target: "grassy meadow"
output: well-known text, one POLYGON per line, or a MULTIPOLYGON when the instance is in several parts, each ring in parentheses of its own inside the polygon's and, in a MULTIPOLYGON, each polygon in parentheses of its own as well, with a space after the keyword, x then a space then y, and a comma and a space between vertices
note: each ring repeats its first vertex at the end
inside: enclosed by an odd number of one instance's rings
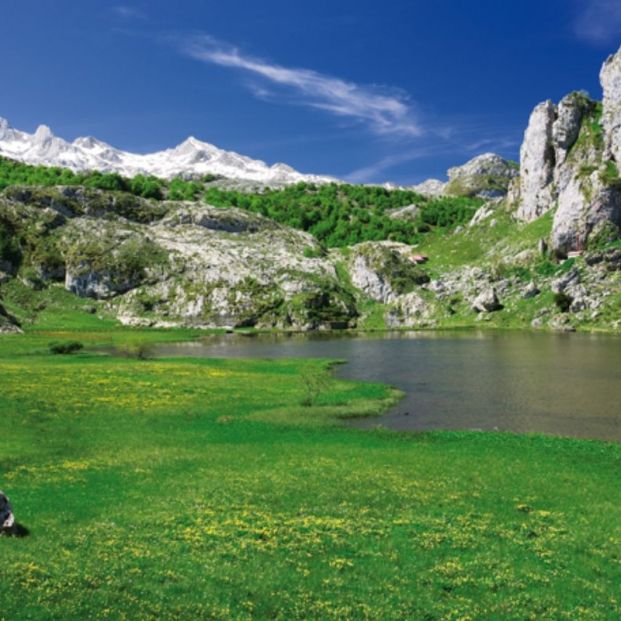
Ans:
POLYGON ((21 336, 0 336, 0 486, 11 498, 17 519, 30 533, 24 538, 0 538, 0 620, 99 619, 408 619, 425 621, 534 620, 596 621, 621 619, 621 446, 596 442, 490 433, 395 434, 384 430, 360 431, 344 427, 339 417, 378 413, 399 397, 387 386, 340 380, 331 375, 329 361, 150 359, 105 356, 89 346, 114 342, 131 354, 142 341, 193 338, 197 333, 85 328, 78 332, 40 329, 21 336), (47 343, 78 339, 88 346, 75 355, 51 355, 47 343))

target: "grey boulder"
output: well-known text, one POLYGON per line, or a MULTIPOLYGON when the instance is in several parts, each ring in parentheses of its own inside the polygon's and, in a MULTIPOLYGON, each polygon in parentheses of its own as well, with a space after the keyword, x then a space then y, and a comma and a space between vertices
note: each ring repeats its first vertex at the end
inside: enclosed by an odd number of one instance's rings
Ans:
POLYGON ((16 525, 11 505, 7 496, 0 490, 0 534, 11 534, 15 531, 16 525))
POLYGON ((472 304, 473 309, 477 312, 494 312, 503 308, 499 301, 496 290, 492 287, 481 292, 474 300, 472 304))

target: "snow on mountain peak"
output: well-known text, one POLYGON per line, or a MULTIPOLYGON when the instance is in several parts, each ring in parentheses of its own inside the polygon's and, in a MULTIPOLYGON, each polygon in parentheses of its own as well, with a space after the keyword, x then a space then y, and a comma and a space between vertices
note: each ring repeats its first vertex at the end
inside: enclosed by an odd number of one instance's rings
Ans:
POLYGON ((262 161, 252 159, 234 152, 225 151, 191 136, 174 148, 148 154, 136 154, 120 150, 91 136, 77 138, 72 142, 68 142, 54 135, 48 126, 40 125, 33 135, 13 129, 6 119, 0 118, 0 156, 38 165, 61 166, 76 170, 95 170, 118 173, 130 177, 140 173, 167 178, 182 176, 213 174, 234 179, 251 181, 267 184, 273 183, 284 184, 306 181, 320 183, 336 181, 331 177, 301 174, 285 164, 278 163, 271 166, 262 161))
POLYGON ((83 137, 79 137, 74 140, 72 144, 75 146, 85 149, 105 148, 109 148, 109 145, 91 136, 87 136, 83 137))
POLYGON ((39 144, 48 142, 55 137, 52 131, 49 126, 43 124, 38 126, 34 134, 34 141, 39 144))
POLYGON ((295 173, 296 171, 290 166, 284 163, 279 162, 271 166, 272 170, 288 173, 295 173))

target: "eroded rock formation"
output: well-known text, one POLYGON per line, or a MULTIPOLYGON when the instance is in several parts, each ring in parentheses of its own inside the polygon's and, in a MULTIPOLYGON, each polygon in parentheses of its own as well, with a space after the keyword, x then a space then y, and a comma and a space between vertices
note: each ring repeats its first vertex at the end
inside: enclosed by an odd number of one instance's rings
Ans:
POLYGON ((581 92, 570 93, 555 106, 550 100, 539 104, 532 112, 521 149, 520 180, 513 185, 508 199, 517 204, 516 216, 521 220, 531 221, 554 209, 551 248, 560 257, 574 250, 582 250, 602 236, 615 237, 621 225, 621 181, 618 170, 618 162, 621 157, 621 50, 605 62, 600 75, 604 94, 603 105, 581 92))
POLYGON ((518 176, 518 166, 513 162, 507 160, 494 153, 485 153, 474 158, 461 166, 450 168, 448 172, 449 181, 445 188, 444 193, 448 195, 463 196, 477 196, 483 198, 497 198, 505 195, 512 180, 518 176))

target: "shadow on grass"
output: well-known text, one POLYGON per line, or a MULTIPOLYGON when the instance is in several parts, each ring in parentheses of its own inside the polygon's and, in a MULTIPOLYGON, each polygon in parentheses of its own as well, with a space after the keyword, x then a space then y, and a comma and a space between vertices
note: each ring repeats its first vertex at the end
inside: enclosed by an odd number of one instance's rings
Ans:
POLYGON ((28 537, 30 534, 30 530, 22 524, 16 522, 11 529, 7 530, 1 530, 0 535, 9 537, 22 538, 28 537))

